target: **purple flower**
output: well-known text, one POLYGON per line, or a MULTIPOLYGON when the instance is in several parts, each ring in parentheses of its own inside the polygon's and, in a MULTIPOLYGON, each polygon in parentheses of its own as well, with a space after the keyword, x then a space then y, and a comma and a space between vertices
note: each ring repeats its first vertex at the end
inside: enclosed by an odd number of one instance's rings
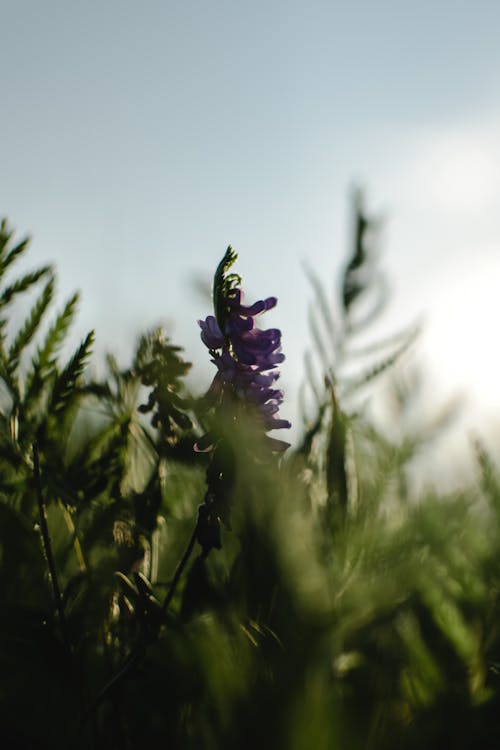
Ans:
POLYGON ((201 336, 203 343, 210 349, 216 349, 221 348, 224 344, 224 337, 214 316, 208 316, 205 321, 198 320, 198 323, 202 329, 201 336))
MULTIPOLYGON (((211 315, 197 322, 201 329, 201 339, 213 356, 212 360, 218 371, 209 390, 210 396, 235 399, 253 412, 264 432, 271 430, 291 427, 290 421, 279 418, 278 412, 283 399, 283 392, 273 387, 279 376, 278 366, 285 358, 281 351, 281 331, 275 328, 263 330, 256 326, 255 317, 275 307, 278 300, 274 297, 270 297, 248 306, 242 304, 243 292, 229 283, 218 297, 216 307, 218 314, 217 318, 211 315)), ((264 435, 271 451, 283 452, 290 444, 264 435)), ((206 450, 208 442, 205 435, 194 447, 198 450, 206 450)))

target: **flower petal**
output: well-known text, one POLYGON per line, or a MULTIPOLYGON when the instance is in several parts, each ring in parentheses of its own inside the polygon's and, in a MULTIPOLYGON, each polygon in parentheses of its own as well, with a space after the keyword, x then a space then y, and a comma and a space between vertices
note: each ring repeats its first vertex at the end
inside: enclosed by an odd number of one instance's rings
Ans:
POLYGON ((225 342, 225 339, 218 325, 216 318, 213 316, 209 316, 204 320, 198 320, 198 323, 201 329, 201 338, 204 344, 210 349, 218 349, 222 348, 225 342))

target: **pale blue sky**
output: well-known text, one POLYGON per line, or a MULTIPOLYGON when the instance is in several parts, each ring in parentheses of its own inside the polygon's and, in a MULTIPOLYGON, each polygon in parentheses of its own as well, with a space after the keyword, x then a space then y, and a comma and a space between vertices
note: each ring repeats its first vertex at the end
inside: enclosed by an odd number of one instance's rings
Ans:
POLYGON ((195 320, 209 313, 192 290, 192 276, 209 278, 228 242, 240 253, 239 270, 251 295, 277 294, 280 302, 272 321, 282 328, 287 358, 283 378, 293 391, 300 381, 302 354, 308 343, 306 311, 311 295, 301 265, 306 258, 329 283, 344 259, 349 236, 348 189, 355 180, 367 187, 370 206, 388 215, 383 264, 394 287, 393 325, 427 311, 429 324, 421 349, 448 385, 458 384, 494 398, 493 379, 480 383, 496 362, 462 370, 465 324, 482 357, 474 316, 486 299, 483 281, 494 291, 499 280, 500 96, 500 4, 496 0, 413 2, 228 1, 130 2, 126 0, 50 1, 0 0, 0 210, 20 231, 34 234, 31 263, 54 260, 59 270, 61 299, 78 287, 84 296, 77 330, 97 328, 99 348, 128 353, 134 335, 161 320, 175 322, 173 336, 202 367, 204 354, 195 320))

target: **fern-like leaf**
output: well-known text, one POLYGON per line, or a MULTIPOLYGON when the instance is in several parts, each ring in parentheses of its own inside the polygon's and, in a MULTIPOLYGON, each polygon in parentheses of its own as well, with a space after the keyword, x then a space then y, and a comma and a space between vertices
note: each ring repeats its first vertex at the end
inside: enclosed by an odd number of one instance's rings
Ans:
POLYGON ((10 369, 8 361, 2 346, 0 353, 0 378, 4 383, 9 394, 16 403, 20 401, 20 388, 18 379, 10 369))
POLYGON ((331 512, 337 517, 340 512, 340 517, 344 516, 347 509, 348 497, 348 490, 346 464, 346 448, 347 428, 346 417, 339 408, 332 382, 326 382, 330 392, 332 407, 331 421, 326 452, 326 474, 328 497, 331 512))
POLYGON ((315 308, 313 307, 309 307, 308 314, 308 322, 311 333, 317 354, 324 372, 327 373, 332 367, 335 356, 335 350, 333 349, 327 350, 327 345, 325 346, 319 324, 316 319, 315 308))
MULTIPOLYGON (((386 337, 365 345, 357 347, 350 346, 348 352, 350 358, 363 358, 374 355, 380 354, 384 351, 393 350, 409 338, 413 340, 422 328, 418 322, 413 324, 386 337)), ((416 388, 416 384, 413 384, 413 388, 416 388)))
POLYGON ((26 274, 22 277, 11 284, 4 289, 0 296, 0 308, 5 306, 10 303, 14 296, 25 291, 38 282, 42 278, 47 275, 52 273, 52 266, 44 266, 37 270, 26 274))
POLYGON ((324 327, 329 339, 329 345, 334 352, 338 344, 338 338, 340 333, 339 328, 335 321, 332 313, 330 304, 327 298, 323 284, 312 268, 306 265, 305 272, 312 287, 315 293, 315 304, 322 319, 324 327))
POLYGON ((347 382, 343 395, 344 397, 348 395, 374 380, 396 364, 403 355, 413 343, 419 332, 419 328, 415 328, 402 343, 402 344, 386 357, 380 360, 370 367, 363 373, 347 382))
POLYGON ((8 247, 14 235, 14 231, 9 229, 7 221, 4 217, 0 223, 0 277, 4 274, 6 270, 17 257, 25 251, 30 241, 30 237, 27 237, 15 246, 14 248, 7 252, 8 247))
POLYGON ((55 278, 51 277, 33 306, 27 318, 15 338, 9 349, 7 366, 13 374, 18 368, 21 354, 31 341, 38 330, 43 317, 53 298, 55 278))
POLYGON ((324 395, 322 387, 319 385, 316 373, 315 372, 313 362, 310 354, 306 352, 304 356, 304 366, 307 382, 316 400, 317 406, 320 406, 324 400, 324 395))
POLYGON ((0 258, 2 257, 13 235, 13 231, 10 231, 8 227, 7 221, 4 217, 0 224, 0 258))
POLYGON ((25 387, 26 397, 30 398, 37 389, 43 382, 48 374, 55 365, 55 358, 58 351, 64 340, 70 326, 74 318, 79 297, 78 293, 75 293, 67 302, 62 310, 58 315, 49 330, 42 345, 38 350, 32 361, 32 366, 26 377, 25 387))
POLYGON ((8 267, 19 257, 24 253, 28 246, 30 241, 29 236, 19 243, 11 250, 10 250, 1 264, 0 271, 0 276, 3 276, 8 267))
POLYGON ((355 318, 352 309, 346 323, 346 334, 350 336, 360 333, 370 326, 376 320, 380 318, 386 307, 389 300, 389 289, 385 278, 381 275, 374 275, 370 281, 363 290, 363 299, 368 308, 363 314, 355 318))
POLYGON ((367 274, 367 266, 369 258, 369 254, 367 246, 367 232, 372 226, 374 222, 365 215, 363 208, 363 201, 361 191, 356 191, 354 197, 355 219, 355 227, 353 252, 344 273, 342 285, 342 299, 345 316, 349 315, 351 307, 355 300, 366 291, 369 278, 367 274))
POLYGON ((90 331, 57 379, 52 392, 51 403, 51 409, 56 412, 64 410, 71 401, 78 384, 78 380, 82 374, 85 367, 86 361, 90 355, 95 336, 94 331, 90 331))

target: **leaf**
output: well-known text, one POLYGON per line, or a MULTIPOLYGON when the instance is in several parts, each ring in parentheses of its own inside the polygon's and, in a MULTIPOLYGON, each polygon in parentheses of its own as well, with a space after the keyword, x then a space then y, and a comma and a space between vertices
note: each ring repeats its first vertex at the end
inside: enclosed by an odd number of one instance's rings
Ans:
POLYGON ((42 367, 53 357, 61 345, 74 318, 77 304, 79 300, 79 294, 75 293, 68 301, 50 329, 47 335, 39 356, 42 367))
POLYGON ((359 376, 353 378, 346 382, 345 389, 343 396, 345 397, 367 384, 385 372, 397 363, 406 350, 412 345, 419 332, 419 328, 416 328, 397 349, 388 356, 382 359, 372 366, 359 376))
POLYGON ((0 296, 0 308, 8 305, 14 296, 25 291, 38 282, 45 275, 53 273, 51 266, 44 266, 37 270, 26 274, 12 284, 6 287, 0 296))
POLYGON ((63 309, 59 314, 48 332, 42 345, 38 350, 32 362, 32 366, 26 377, 25 386, 26 400, 32 397, 34 393, 43 382, 54 367, 55 363, 55 356, 62 343, 73 320, 79 298, 78 293, 75 293, 67 302, 63 309))
POLYGON ((311 450, 314 439, 321 429, 325 412, 327 407, 327 402, 319 405, 315 419, 311 424, 307 426, 301 443, 297 449, 297 453, 306 456, 308 456, 311 450))
POLYGON ((28 237, 19 243, 4 257, 4 254, 15 232, 9 230, 6 219, 2 219, 0 226, 0 277, 4 274, 7 269, 17 257, 21 255, 26 249, 30 240, 28 237))
POLYGON ((124 592, 134 604, 138 604, 140 596, 138 591, 136 587, 132 582, 125 574, 120 571, 116 571, 115 576, 119 581, 122 588, 124 592))
POLYGON ((318 406, 322 404, 324 399, 323 400, 322 389, 318 382, 316 375, 314 371, 312 360, 310 354, 306 352, 304 356, 304 366, 309 385, 317 402, 318 406))
POLYGON ((28 246, 30 241, 29 236, 15 246, 7 255, 1 265, 0 270, 0 276, 2 276, 10 265, 21 255, 24 253, 28 246))
POLYGON ((7 219, 3 218, 0 224, 0 256, 3 252, 13 235, 13 231, 8 231, 7 219))
POLYGON ((48 282, 33 306, 28 316, 9 349, 8 358, 8 370, 13 373, 17 370, 21 353, 32 340, 38 329, 45 313, 53 298, 54 288, 54 278, 52 277, 48 282))
POLYGON ((52 359, 63 342, 75 315, 77 305, 80 294, 76 293, 67 301, 63 309, 59 314, 48 332, 39 354, 37 358, 40 364, 40 368, 43 370, 52 363, 52 359))
POLYGON ((145 575, 140 571, 134 573, 134 580, 137 590, 141 596, 145 599, 151 596, 154 596, 154 592, 151 583, 145 575))
POLYGON ((151 357, 152 341, 162 335, 162 328, 153 329, 149 334, 143 334, 140 338, 137 345, 134 360, 133 367, 140 370, 151 357))
POLYGON ((83 372, 87 359, 90 355, 95 336, 94 331, 90 331, 67 365, 56 380, 52 394, 50 408, 57 412, 65 409, 70 401, 77 386, 77 381, 83 372))
POLYGON ((349 347, 348 353, 350 357, 358 357, 360 358, 379 353, 384 350, 399 346, 400 343, 408 338, 413 338, 420 332, 421 328, 420 324, 415 323, 410 326, 395 333, 385 338, 366 345, 355 348, 349 347))
POLYGON ((348 490, 346 464, 346 443, 347 431, 346 418, 338 404, 332 382, 328 382, 332 405, 331 425, 326 452, 326 474, 329 502, 335 514, 340 509, 341 517, 346 514, 348 499, 348 490))
POLYGON ((18 380, 10 370, 7 358, 4 351, 0 350, 0 376, 15 402, 20 402, 20 389, 18 380))
MULTIPOLYGON (((370 282, 370 286, 373 299, 369 308, 363 315, 356 320, 350 317, 346 325, 347 332, 350 334, 358 333, 368 327, 375 320, 380 317, 386 306, 389 298, 388 291, 388 286, 386 281, 380 274, 370 282)), ((368 284, 364 290, 368 292, 368 284)))
POLYGON ((362 205, 362 196, 360 191, 356 191, 354 198, 355 212, 355 232, 353 253, 344 273, 342 288, 343 305, 345 313, 348 314, 352 303, 366 290, 366 284, 360 273, 367 261, 366 232, 371 223, 366 217, 363 212, 362 205))
POLYGON ((320 330, 316 318, 314 308, 310 306, 308 312, 308 321, 316 351, 319 357, 324 373, 328 373, 332 365, 334 352, 333 351, 329 354, 323 342, 320 330))
POLYGON ((124 468, 122 480, 120 486, 121 493, 126 496, 132 491, 138 493, 143 492, 155 468, 157 460, 157 452, 147 433, 141 425, 133 421, 128 424, 127 437, 127 462, 124 468))
POLYGON ((337 338, 334 332, 339 328, 336 324, 323 286, 320 280, 311 267, 305 265, 305 272, 316 294, 315 302, 318 310, 322 317, 325 330, 329 338, 329 342, 333 351, 335 351, 337 344, 337 338))

